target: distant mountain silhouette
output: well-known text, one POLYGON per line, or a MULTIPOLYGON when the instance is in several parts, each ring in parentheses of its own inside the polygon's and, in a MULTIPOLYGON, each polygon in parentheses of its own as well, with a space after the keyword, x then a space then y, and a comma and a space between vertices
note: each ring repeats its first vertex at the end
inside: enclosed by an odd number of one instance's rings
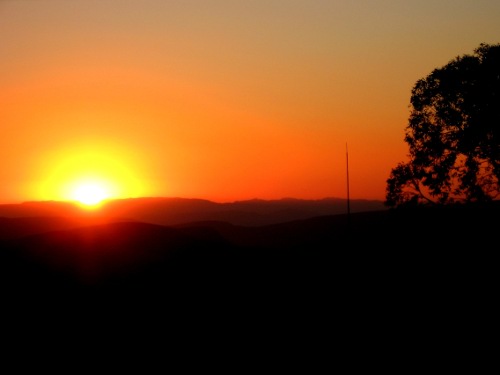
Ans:
MULTIPOLYGON (((162 225, 174 225, 200 221, 221 221, 237 225, 253 226, 266 225, 326 215, 333 215, 345 213, 347 208, 346 200, 338 198, 328 198, 317 200, 304 200, 291 198, 276 200, 251 200, 221 203, 198 199, 172 198, 135 198, 133 199, 120 199, 107 201, 97 211, 86 211, 73 204, 64 202, 28 202, 20 204, 0 205, 0 217, 64 217, 109 218, 133 221, 140 221, 162 225)), ((382 201, 372 200, 351 200, 350 206, 353 213, 358 212, 381 210, 385 209, 382 201)))

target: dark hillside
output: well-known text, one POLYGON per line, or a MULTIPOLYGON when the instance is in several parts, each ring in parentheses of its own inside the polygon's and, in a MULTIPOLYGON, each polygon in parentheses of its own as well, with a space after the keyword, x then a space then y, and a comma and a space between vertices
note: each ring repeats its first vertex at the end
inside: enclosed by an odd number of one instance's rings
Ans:
POLYGON ((11 219, 1 222, 17 234, 56 227, 60 229, 1 239, 0 268, 3 302, 12 321, 41 316, 52 324, 60 324, 53 319, 83 319, 92 319, 95 325, 138 322, 152 329, 155 325, 177 322, 200 328, 245 327, 245 335, 271 325, 289 333, 301 331, 328 332, 335 321, 338 334, 350 341, 357 332, 372 337, 389 336, 395 341, 402 335, 420 336, 438 325, 443 334, 456 335, 455 328, 467 313, 468 319, 479 311, 491 311, 497 276, 499 205, 358 212, 351 215, 328 215, 264 226, 248 227, 215 221, 206 221, 169 227, 136 222, 119 222, 77 227, 66 227, 57 219, 51 222, 45 218, 25 220, 11 219))
POLYGON ((159 287, 160 279, 154 281, 154 284, 146 285, 158 276, 167 278, 178 271, 176 268, 187 267, 194 269, 202 264, 208 268, 214 267, 223 260, 231 257, 229 251, 231 247, 217 232, 208 228, 191 228, 183 230, 141 223, 120 222, 116 223, 83 227, 32 235, 9 241, 4 241, 3 256, 12 262, 7 264, 4 258, 2 274, 20 292, 27 292, 45 289, 57 292, 59 288, 74 287, 76 292, 87 289, 96 293, 113 288, 127 289, 130 285, 153 288, 159 287))

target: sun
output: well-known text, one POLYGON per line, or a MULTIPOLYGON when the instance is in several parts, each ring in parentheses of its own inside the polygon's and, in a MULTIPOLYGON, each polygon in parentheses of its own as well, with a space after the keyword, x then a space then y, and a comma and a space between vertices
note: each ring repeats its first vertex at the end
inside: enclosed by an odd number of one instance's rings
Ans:
POLYGON ((103 200, 107 199, 111 196, 104 185, 94 182, 80 184, 75 188, 72 194, 72 198, 76 201, 84 205, 89 206, 95 206, 102 202, 103 200))
POLYGON ((104 201, 145 196, 144 178, 135 173, 145 169, 140 167, 129 156, 126 151, 121 151, 110 144, 105 147, 98 142, 86 147, 75 147, 60 150, 47 156, 40 168, 40 179, 41 183, 34 186, 34 190, 39 200, 62 201, 73 202, 86 209, 93 209, 101 207, 104 201))

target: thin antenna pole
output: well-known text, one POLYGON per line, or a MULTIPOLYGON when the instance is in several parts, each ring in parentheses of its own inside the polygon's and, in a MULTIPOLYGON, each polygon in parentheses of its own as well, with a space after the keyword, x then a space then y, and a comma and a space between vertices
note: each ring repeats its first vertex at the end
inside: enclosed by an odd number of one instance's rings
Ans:
POLYGON ((346 143, 346 168, 347 186, 347 213, 349 218, 350 216, 350 202, 349 183, 349 167, 348 156, 348 152, 347 141, 346 143))

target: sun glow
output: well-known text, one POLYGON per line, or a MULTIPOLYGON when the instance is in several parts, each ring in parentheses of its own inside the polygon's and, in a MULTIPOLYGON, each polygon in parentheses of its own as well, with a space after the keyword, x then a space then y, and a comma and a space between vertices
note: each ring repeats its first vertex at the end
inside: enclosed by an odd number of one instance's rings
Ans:
POLYGON ((105 186, 95 182, 89 182, 81 185, 76 188, 73 192, 72 196, 74 200, 78 202, 87 206, 96 206, 104 200, 110 198, 110 195, 105 186))
POLYGON ((45 163, 52 166, 46 173, 44 180, 39 186, 39 195, 44 200, 60 200, 76 202, 83 207, 90 208, 99 207, 102 202, 109 199, 117 199, 144 196, 145 188, 136 175, 132 173, 132 169, 140 171, 137 165, 130 161, 125 152, 109 147, 105 148, 95 144, 90 151, 74 149, 69 151, 63 150, 45 163))

